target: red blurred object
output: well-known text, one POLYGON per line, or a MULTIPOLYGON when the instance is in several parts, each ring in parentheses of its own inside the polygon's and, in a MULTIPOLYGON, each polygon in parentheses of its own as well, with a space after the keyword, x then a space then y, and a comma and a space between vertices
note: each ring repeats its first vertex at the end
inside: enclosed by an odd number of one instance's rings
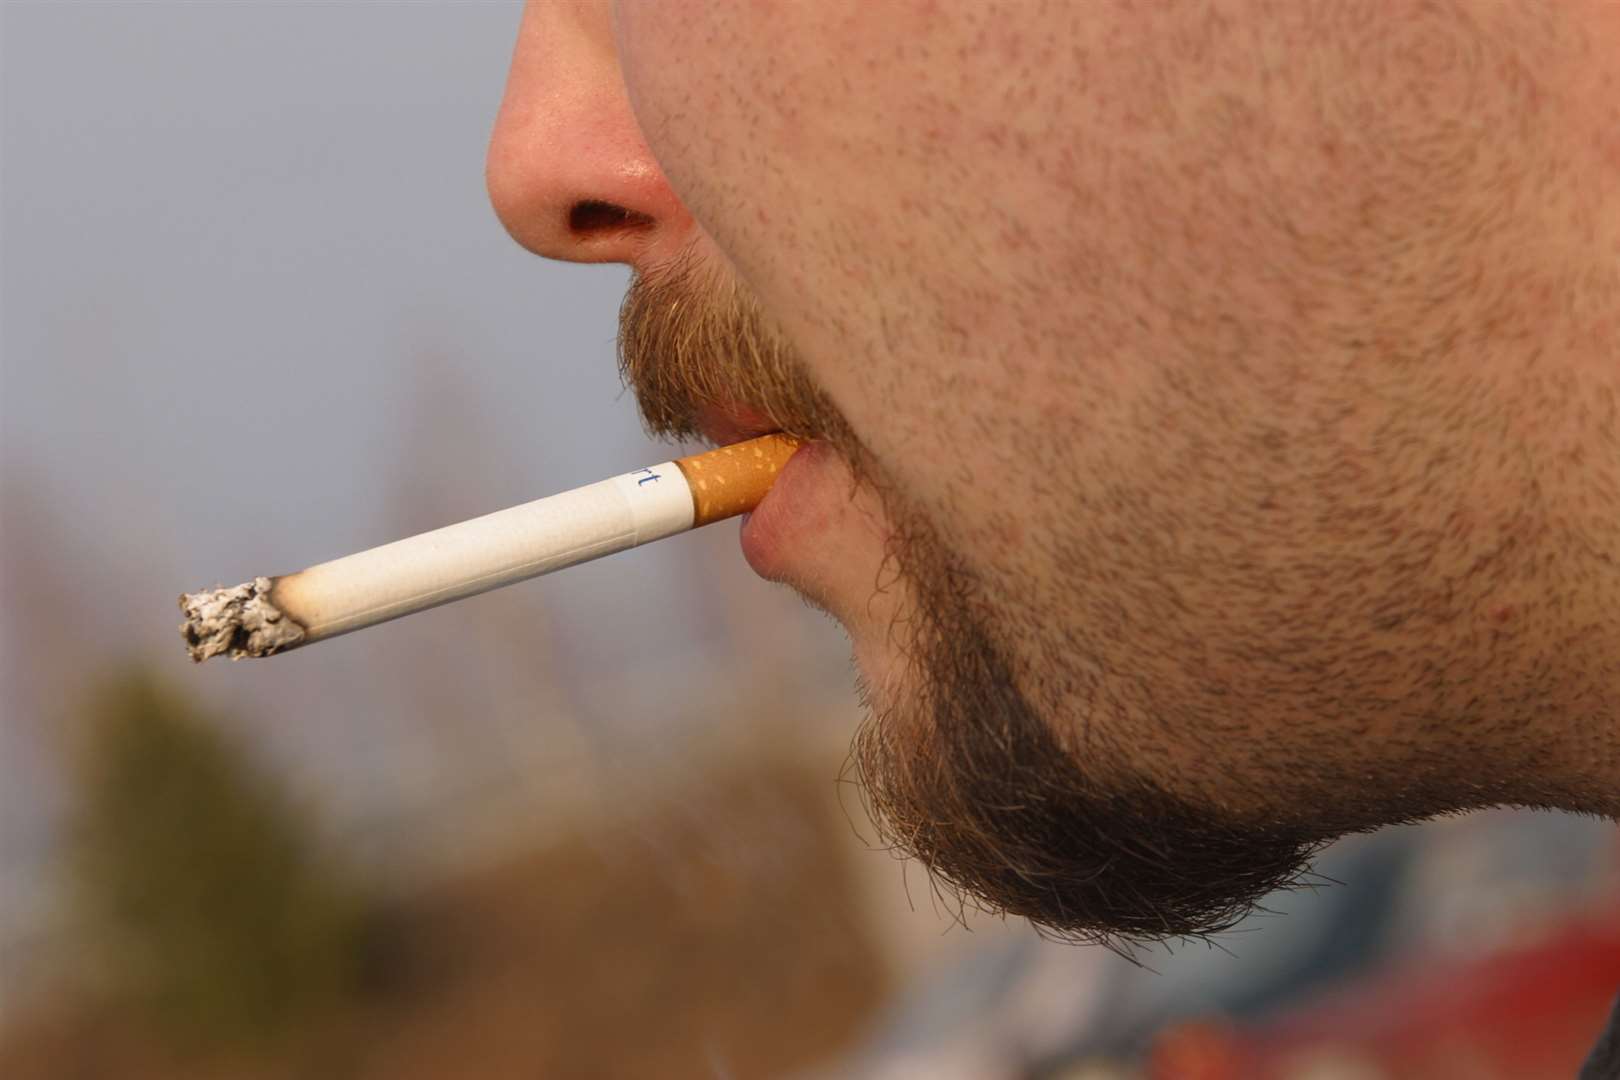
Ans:
POLYGON ((1570 1080, 1600 1035, 1620 982, 1620 915, 1570 919, 1529 945, 1457 962, 1404 962, 1380 975, 1252 1025, 1239 1027, 1206 1020, 1175 1026, 1161 1036, 1150 1055, 1147 1075, 1154 1080, 1295 1080, 1315 1076, 1374 1080, 1570 1080))

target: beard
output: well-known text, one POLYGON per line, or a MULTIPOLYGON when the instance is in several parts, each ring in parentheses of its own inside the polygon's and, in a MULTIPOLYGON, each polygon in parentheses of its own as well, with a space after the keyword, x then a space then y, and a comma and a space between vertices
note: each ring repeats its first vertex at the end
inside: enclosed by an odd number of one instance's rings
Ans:
POLYGON ((873 456, 785 338, 738 283, 688 257, 633 280, 620 313, 620 366, 650 432, 662 436, 696 437, 702 415, 745 408, 766 427, 831 445, 882 507, 888 528, 886 551, 906 602, 890 627, 845 627, 850 634, 881 634, 902 660, 882 685, 861 684, 867 715, 855 738, 851 761, 868 808, 884 842, 922 862, 938 885, 969 907, 1025 917, 1049 937, 1127 948, 1130 943, 1219 932, 1245 917, 1266 893, 1297 881, 1313 852, 1330 837, 1291 821, 1240 820, 1159 784, 1131 766, 1131 747, 1096 740, 1087 717, 1043 716, 1031 702, 1057 698, 1047 690, 1074 676, 1061 654, 1020 647, 1015 629, 1028 606, 989 590, 955 546, 873 456))

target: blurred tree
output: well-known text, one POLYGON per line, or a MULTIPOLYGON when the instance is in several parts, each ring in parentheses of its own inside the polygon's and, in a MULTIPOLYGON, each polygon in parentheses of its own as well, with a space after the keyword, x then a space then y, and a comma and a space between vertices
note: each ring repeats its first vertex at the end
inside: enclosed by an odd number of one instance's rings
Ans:
POLYGON ((283 1042, 296 1028, 318 1018, 357 989, 364 952, 364 906, 359 893, 319 849, 312 827, 268 773, 185 702, 146 673, 134 671, 109 680, 92 699, 83 747, 74 879, 95 931, 91 937, 116 988, 129 994, 181 1046, 252 1050, 283 1042))

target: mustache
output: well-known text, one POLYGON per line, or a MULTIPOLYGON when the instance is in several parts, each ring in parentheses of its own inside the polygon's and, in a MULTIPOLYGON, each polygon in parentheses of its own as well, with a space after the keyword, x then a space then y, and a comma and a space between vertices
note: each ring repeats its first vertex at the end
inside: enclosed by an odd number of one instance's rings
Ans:
POLYGON ((671 438, 702 438, 701 419, 706 414, 745 414, 775 430, 807 440, 831 441, 853 465, 865 456, 845 417, 810 375, 797 351, 740 283, 688 253, 665 267, 634 276, 620 308, 617 348, 621 377, 635 395, 644 426, 652 435, 671 438))

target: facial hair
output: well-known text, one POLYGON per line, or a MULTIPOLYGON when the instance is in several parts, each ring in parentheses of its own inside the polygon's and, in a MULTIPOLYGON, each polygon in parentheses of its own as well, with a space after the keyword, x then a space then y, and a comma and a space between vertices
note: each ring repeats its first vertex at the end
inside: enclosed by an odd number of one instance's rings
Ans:
POLYGON ((878 497, 891 528, 887 549, 909 602, 888 633, 907 660, 887 686, 862 686, 869 713, 856 736, 851 761, 882 839, 925 865, 938 883, 974 908, 1026 917, 1050 937, 1126 948, 1131 942, 1208 934, 1228 928, 1249 913, 1264 894, 1298 880, 1312 853, 1328 837, 1302 831, 1296 822, 1236 821, 1121 768, 1095 769, 1092 754, 1106 748, 1109 762, 1130 762, 1130 747, 1092 747, 1083 718, 1042 717, 1031 704, 1047 681, 1063 678, 1062 657, 1020 657, 1010 645, 1018 607, 986 589, 944 534, 888 477, 794 350, 741 285, 689 257, 633 280, 620 314, 620 367, 652 434, 693 437, 705 411, 746 408, 790 435, 828 441, 878 497))

